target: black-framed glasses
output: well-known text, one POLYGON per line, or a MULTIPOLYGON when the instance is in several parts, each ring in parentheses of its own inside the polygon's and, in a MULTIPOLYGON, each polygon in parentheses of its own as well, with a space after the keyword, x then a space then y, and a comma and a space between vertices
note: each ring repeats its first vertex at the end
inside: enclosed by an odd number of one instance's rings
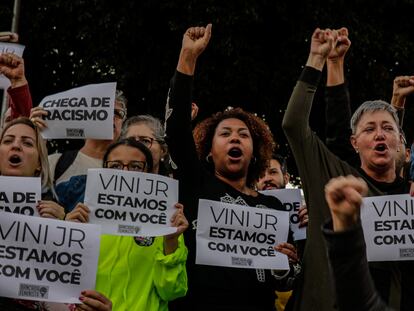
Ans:
POLYGON ((126 111, 122 109, 114 109, 114 116, 119 119, 124 120, 126 119, 126 111))
POLYGON ((125 164, 121 161, 107 161, 104 163, 104 167, 106 168, 122 170, 126 167, 127 167, 128 171, 131 171, 144 172, 146 166, 146 162, 144 161, 130 161, 129 163, 125 164))
POLYGON ((149 149, 152 147, 154 141, 158 141, 157 139, 147 136, 133 136, 133 138, 137 141, 141 142, 143 144, 149 149))

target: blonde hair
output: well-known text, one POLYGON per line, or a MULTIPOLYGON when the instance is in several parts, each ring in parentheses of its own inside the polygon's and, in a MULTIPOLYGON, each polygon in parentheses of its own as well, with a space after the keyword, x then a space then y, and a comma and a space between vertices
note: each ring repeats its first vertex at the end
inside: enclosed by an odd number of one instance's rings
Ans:
POLYGON ((19 124, 23 124, 28 126, 32 128, 35 132, 36 142, 36 148, 38 152, 39 156, 39 160, 41 169, 40 170, 34 177, 41 176, 42 189, 47 189, 51 190, 54 195, 53 183, 51 177, 48 159, 48 153, 45 141, 41 135, 39 129, 35 125, 29 118, 25 117, 20 117, 13 120, 8 123, 4 128, 1 133, 0 138, 0 143, 3 139, 4 135, 8 129, 15 125, 19 124))

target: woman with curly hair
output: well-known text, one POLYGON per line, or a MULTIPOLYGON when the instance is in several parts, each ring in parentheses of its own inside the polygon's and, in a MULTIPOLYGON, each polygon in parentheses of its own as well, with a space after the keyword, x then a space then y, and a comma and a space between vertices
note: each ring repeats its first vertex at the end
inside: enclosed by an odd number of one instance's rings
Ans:
MULTIPOLYGON (((282 271, 283 275, 279 276, 269 270, 257 269, 245 269, 200 265, 195 265, 196 225, 199 198, 254 207, 272 208, 282 210, 283 206, 278 199, 258 193, 253 187, 254 182, 259 176, 270 158, 275 145, 272 135, 264 121, 252 114, 237 108, 218 113, 200 123, 195 129, 193 138, 191 123, 192 83, 196 60, 207 45, 211 34, 211 26, 190 28, 184 35, 177 71, 172 79, 167 108, 166 119, 167 141, 172 159, 177 166, 174 175, 179 180, 180 198, 187 207, 186 216, 193 225, 184 236, 189 249, 189 258, 187 262, 189 285, 187 296, 170 304, 170 310, 274 310, 275 289, 289 289, 287 284, 291 285, 294 271, 282 271)), ((276 249, 288 255, 291 261, 297 261, 297 255, 293 246, 287 243, 283 243, 276 249)))
MULTIPOLYGON (((267 160, 270 159, 275 145, 272 134, 264 121, 253 114, 247 112, 240 108, 230 109, 223 112, 219 112, 208 118, 197 125, 193 134, 199 158, 206 161, 207 165, 212 172, 216 171, 221 175, 220 170, 226 168, 219 168, 220 162, 217 168, 212 160, 214 150, 224 151, 221 147, 219 138, 228 137, 231 133, 226 129, 233 124, 237 127, 239 124, 239 134, 243 140, 244 137, 252 140, 252 156, 247 163, 245 157, 240 161, 232 159, 234 163, 247 164, 245 177, 246 179, 246 191, 252 191, 254 183, 259 177, 266 167, 267 160), (215 137, 217 129, 225 132, 215 137), (217 144, 212 145, 215 138, 217 144)), ((232 149, 228 151, 231 157, 236 158, 243 155, 240 148, 236 145, 232 149)), ((241 171, 236 167, 237 171, 241 171)))

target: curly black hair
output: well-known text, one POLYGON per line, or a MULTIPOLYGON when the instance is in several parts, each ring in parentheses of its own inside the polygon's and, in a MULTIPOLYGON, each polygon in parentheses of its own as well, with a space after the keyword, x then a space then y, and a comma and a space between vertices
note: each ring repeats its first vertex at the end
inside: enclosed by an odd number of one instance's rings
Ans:
POLYGON ((271 159, 275 146, 273 136, 267 124, 261 119, 252 113, 244 111, 242 108, 236 108, 217 113, 199 123, 194 129, 193 134, 196 147, 199 158, 209 169, 214 170, 213 166, 207 162, 206 158, 211 151, 213 138, 217 127, 219 123, 226 119, 233 118, 238 119, 244 122, 249 130, 253 141, 253 161, 250 163, 247 176, 247 185, 251 188, 265 169, 269 160, 271 159))

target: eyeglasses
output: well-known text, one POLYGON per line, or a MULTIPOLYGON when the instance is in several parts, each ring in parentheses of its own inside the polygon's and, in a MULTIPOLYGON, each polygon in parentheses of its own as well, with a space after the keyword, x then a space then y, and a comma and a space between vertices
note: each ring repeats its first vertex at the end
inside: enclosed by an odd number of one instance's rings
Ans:
POLYGON ((151 148, 154 141, 160 142, 159 141, 159 140, 153 138, 148 136, 132 136, 135 140, 140 142, 146 146, 146 147, 150 149, 151 148))
POLYGON ((104 167, 108 168, 113 169, 123 170, 126 166, 128 170, 129 171, 133 171, 144 172, 146 166, 146 162, 144 161, 130 161, 129 163, 125 164, 123 162, 119 161, 107 161, 104 163, 104 167))
POLYGON ((114 117, 119 118, 117 119, 125 120, 126 118, 126 111, 122 109, 114 109, 114 117))

